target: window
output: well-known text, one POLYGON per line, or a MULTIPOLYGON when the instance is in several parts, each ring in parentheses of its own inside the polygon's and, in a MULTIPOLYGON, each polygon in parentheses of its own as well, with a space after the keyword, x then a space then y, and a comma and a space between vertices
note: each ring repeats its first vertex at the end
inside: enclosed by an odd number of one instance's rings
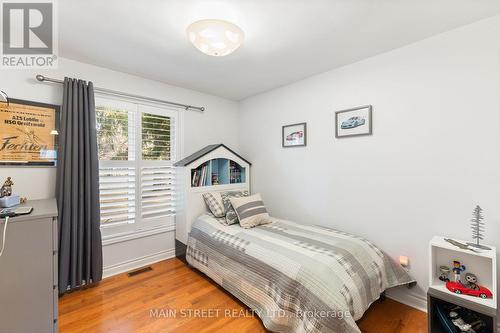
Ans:
POLYGON ((173 222, 175 212, 174 195, 174 171, 173 164, 176 159, 178 112, 172 109, 148 105, 130 101, 117 100, 106 97, 96 97, 96 118, 99 165, 101 220, 101 229, 104 236, 141 230, 156 227, 173 222))

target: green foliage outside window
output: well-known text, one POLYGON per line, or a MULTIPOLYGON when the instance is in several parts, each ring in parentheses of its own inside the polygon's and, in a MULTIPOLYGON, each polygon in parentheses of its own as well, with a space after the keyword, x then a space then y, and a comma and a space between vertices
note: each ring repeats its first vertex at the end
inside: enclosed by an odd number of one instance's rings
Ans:
POLYGON ((170 160, 171 154, 171 128, 170 117, 161 116, 153 114, 142 113, 141 119, 142 129, 142 160, 170 160))
POLYGON ((99 106, 96 109, 97 137, 99 160, 129 160, 129 150, 128 112, 99 106))
MULTIPOLYGON (((129 146, 134 144, 136 137, 129 138, 129 115, 127 111, 105 107, 97 106, 96 111, 98 151, 100 160, 133 160, 134 156, 129 156, 129 146)), ((170 160, 171 154, 171 121, 170 117, 161 116, 153 114, 141 113, 141 124, 142 128, 141 139, 141 150, 142 160, 170 160)), ((131 132, 130 135, 135 135, 131 132)))

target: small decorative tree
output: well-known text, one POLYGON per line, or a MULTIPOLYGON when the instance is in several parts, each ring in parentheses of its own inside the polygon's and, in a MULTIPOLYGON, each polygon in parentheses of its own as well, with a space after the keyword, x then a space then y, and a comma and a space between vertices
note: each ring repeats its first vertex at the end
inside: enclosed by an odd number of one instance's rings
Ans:
POLYGON ((467 243, 471 246, 487 250, 492 250, 488 247, 480 244, 480 240, 484 240, 485 223, 483 222, 484 218, 483 214, 483 210, 478 204, 473 211, 473 216, 471 220, 472 238, 477 242, 473 243, 467 243))

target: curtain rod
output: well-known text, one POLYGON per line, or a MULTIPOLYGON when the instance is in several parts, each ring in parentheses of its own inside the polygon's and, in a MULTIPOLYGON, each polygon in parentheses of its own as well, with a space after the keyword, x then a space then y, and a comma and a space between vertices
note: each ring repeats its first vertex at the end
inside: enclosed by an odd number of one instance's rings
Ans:
MULTIPOLYGON (((200 107, 179 103, 163 100, 136 95, 122 92, 118 91, 95 87, 94 88, 95 91, 107 94, 126 97, 143 100, 145 100, 157 103, 166 104, 178 107, 184 108, 186 111, 191 110, 197 110, 202 112, 205 111, 205 107, 200 107)), ((36 74, 36 79, 41 82, 47 81, 50 82, 62 84, 65 82, 62 80, 46 77, 44 75, 36 74)))

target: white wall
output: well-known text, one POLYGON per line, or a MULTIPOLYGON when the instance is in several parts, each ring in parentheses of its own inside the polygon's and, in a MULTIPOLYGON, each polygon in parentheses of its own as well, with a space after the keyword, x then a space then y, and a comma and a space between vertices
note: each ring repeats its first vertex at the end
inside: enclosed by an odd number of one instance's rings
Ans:
POLYGON ((435 235, 445 235, 465 239, 470 239, 469 222, 474 205, 479 204, 484 208, 487 219, 486 242, 500 247, 500 31, 500 15, 360 62, 321 74, 245 100, 240 105, 240 152, 252 162, 252 192, 261 192, 272 215, 301 222, 325 225, 361 235, 373 241, 392 256, 409 255, 411 262, 411 273, 418 281, 418 286, 401 300, 423 306, 428 277, 428 241, 435 235), (373 104, 374 132, 372 136, 334 139, 334 111, 367 104, 373 104), (281 148, 281 125, 307 121, 308 143, 306 148, 281 148))
MULTIPOLYGON (((208 144, 215 143, 224 143, 238 150, 237 131, 237 103, 221 98, 110 70, 66 59, 60 58, 58 69, 45 71, 17 70, 1 70, 0 75, 0 90, 4 90, 10 97, 47 103, 62 104, 62 85, 50 83, 40 83, 35 80, 35 75, 40 74, 61 79, 67 76, 93 81, 95 86, 150 97, 206 107, 206 111, 202 113, 193 111, 186 112, 184 118, 184 156, 193 152, 208 144)), ((174 245, 173 230, 158 236, 150 236, 142 239, 109 245, 104 247, 104 257, 105 275, 132 267, 135 259, 141 259, 140 263, 144 264, 151 260, 172 255, 174 245), (140 247, 140 254, 136 249, 140 247)), ((55 193, 55 168, 10 168, 0 167, 0 181, 8 176, 13 178, 15 192, 30 199, 40 199, 54 197, 55 193)))

